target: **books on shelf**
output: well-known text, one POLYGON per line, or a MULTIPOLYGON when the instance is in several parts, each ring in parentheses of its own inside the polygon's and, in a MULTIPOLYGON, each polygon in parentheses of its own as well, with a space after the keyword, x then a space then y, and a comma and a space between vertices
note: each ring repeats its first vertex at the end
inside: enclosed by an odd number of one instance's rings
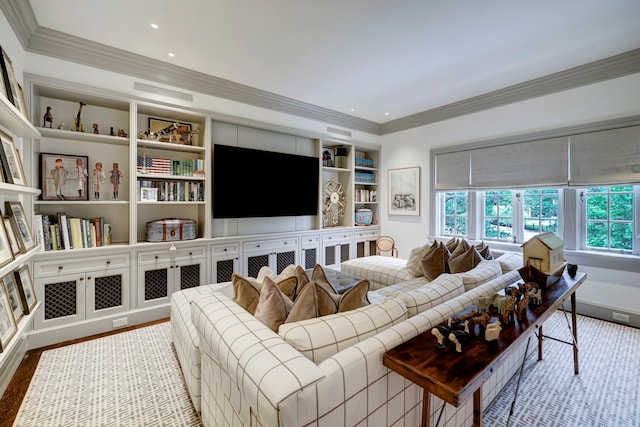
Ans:
POLYGON ((182 176, 194 176, 204 174, 204 159, 176 160, 146 156, 137 155, 137 173, 143 173, 182 176))
POLYGON ((137 193, 139 196, 141 188, 157 188, 157 201, 173 201, 177 202, 184 201, 196 201, 200 202, 204 201, 204 183, 197 181, 182 181, 160 180, 139 180, 137 193))
POLYGON ((104 217, 87 218, 69 217, 63 211, 52 215, 46 214, 38 215, 37 225, 41 227, 43 239, 42 248, 46 251, 78 249, 89 248, 105 246, 111 243, 111 224, 105 224, 104 217), (107 235, 107 225, 108 227, 108 241, 104 239, 107 235))

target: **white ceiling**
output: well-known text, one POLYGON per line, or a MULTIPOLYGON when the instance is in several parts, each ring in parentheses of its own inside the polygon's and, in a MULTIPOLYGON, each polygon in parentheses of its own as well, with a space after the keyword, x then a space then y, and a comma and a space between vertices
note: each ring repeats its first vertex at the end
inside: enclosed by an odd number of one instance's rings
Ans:
POLYGON ((137 54, 163 61, 339 112, 380 123, 400 118, 639 48, 640 44, 640 0, 549 0, 527 1, 503 0, 396 0, 30 0, 38 25, 137 54), (149 26, 155 22, 161 27, 156 31, 149 26))

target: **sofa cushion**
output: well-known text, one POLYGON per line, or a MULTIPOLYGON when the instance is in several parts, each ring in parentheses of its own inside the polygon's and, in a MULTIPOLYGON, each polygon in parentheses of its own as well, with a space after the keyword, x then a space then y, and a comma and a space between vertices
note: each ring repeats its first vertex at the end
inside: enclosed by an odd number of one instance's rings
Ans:
POLYGON ((389 298, 378 304, 372 304, 350 311, 281 325, 278 332, 281 337, 313 362, 318 363, 332 356, 342 350, 406 319, 407 311, 405 304, 397 299, 389 298))
POLYGON ((435 240, 433 242, 429 242, 419 247, 412 249, 406 264, 406 270, 415 277, 419 277, 423 275, 423 271, 421 265, 421 261, 427 252, 431 249, 435 249, 438 244, 435 240))
POLYGON ((370 304, 368 298, 369 284, 368 280, 362 280, 354 286, 341 295, 338 304, 338 312, 344 312, 359 308, 370 304))
POLYGON ((257 283, 238 274, 234 273, 232 276, 233 296, 233 300, 239 305, 252 314, 255 312, 260 296, 260 289, 257 283))
POLYGON ((442 273, 436 279, 414 290, 397 292, 395 296, 406 303, 409 318, 419 313, 464 293, 463 279, 461 275, 442 273))
POLYGON ((502 270, 500 264, 497 260, 482 260, 476 267, 466 272, 458 273, 462 278, 465 290, 467 291, 494 279, 502 275, 502 270))
MULTIPOLYGON (((254 313, 255 317, 275 332, 281 324, 285 322, 294 304, 292 300, 281 290, 271 277, 267 276, 264 279, 261 289, 258 303, 254 313)), ((295 276, 284 280, 289 281, 297 282, 295 276)))
POLYGON ((523 255, 520 253, 510 252, 506 252, 499 256, 500 257, 495 258, 500 264, 503 274, 523 267, 523 255))
POLYGON ((341 262, 341 272, 370 281, 370 290, 376 290, 391 285, 405 281, 412 280, 416 277, 406 269, 407 260, 399 258, 375 255, 351 259, 341 262))
POLYGON ((449 250, 441 241, 435 249, 430 249, 426 254, 421 261, 421 263, 423 274, 429 281, 433 280, 441 274, 449 271, 448 262, 450 255, 449 250))

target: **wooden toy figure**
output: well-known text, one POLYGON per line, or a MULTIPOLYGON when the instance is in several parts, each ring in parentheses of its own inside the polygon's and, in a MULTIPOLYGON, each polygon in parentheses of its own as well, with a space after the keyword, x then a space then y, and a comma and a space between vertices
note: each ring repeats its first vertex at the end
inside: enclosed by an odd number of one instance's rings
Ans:
POLYGON ((46 109, 46 113, 44 114, 43 121, 43 127, 46 127, 46 124, 49 123, 49 127, 52 128, 53 121, 52 108, 51 106, 47 106, 46 109))
POLYGON ((82 121, 81 116, 82 108, 87 104, 80 100, 79 105, 79 109, 77 115, 75 119, 74 124, 75 131, 80 132, 84 132, 83 124, 82 121))
POLYGON ((99 134, 99 125, 96 123, 94 123, 93 126, 93 133, 95 134, 99 134))
POLYGON ((78 158, 77 160, 76 158, 76 168, 78 183, 77 191, 79 196, 82 196, 85 189, 84 187, 85 183, 85 178, 88 177, 87 169, 84 167, 82 159, 78 158))
POLYGON ((120 181, 123 176, 121 170, 120 172, 118 163, 113 163, 113 168, 110 172, 110 182, 112 183, 113 187, 113 197, 114 199, 118 199, 118 194, 120 181))
POLYGON ((59 199, 65 199, 63 192, 63 188, 67 180, 68 172, 65 168, 62 159, 58 158, 55 161, 54 170, 53 168, 50 172, 54 183, 56 195, 59 199))
POLYGON ((100 197, 100 192, 101 186, 104 181, 106 177, 105 173, 102 168, 103 166, 101 162, 97 162, 93 170, 92 174, 94 181, 94 198, 99 201, 100 197))

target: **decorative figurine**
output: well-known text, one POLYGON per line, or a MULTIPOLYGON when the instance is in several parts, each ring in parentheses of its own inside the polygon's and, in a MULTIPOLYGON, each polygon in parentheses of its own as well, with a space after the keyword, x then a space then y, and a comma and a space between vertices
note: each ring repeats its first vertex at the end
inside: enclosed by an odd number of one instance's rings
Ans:
POLYGON ((431 333, 436 337, 437 341, 436 348, 437 348, 441 349, 445 347, 444 344, 445 335, 442 334, 439 328, 436 327, 432 328, 431 333))
POLYGON ((43 121, 43 127, 46 127, 46 124, 49 123, 49 128, 52 128, 53 122, 52 107, 47 105, 46 109, 46 113, 44 114, 43 121))
POLYGON ((79 196, 82 196, 83 192, 85 189, 84 187, 85 183, 85 179, 88 175, 86 168, 84 167, 82 159, 78 158, 77 160, 76 158, 76 168, 78 183, 77 191, 79 196))
POLYGON ((123 130, 125 129, 120 128, 118 131, 118 137, 127 137, 127 133, 123 130))
POLYGON ((475 334, 475 325, 479 325, 479 331, 477 331, 481 334, 483 330, 485 330, 490 321, 491 317, 488 312, 483 312, 483 313, 475 316, 470 320, 471 324, 471 329, 475 334))
POLYGON ((57 129, 62 130, 64 129, 64 125, 66 125, 62 122, 58 125, 57 129))
POLYGON ((54 170, 53 168, 50 172, 54 183, 56 196, 60 199, 64 200, 65 198, 63 194, 63 188, 67 180, 68 172, 65 168, 62 159, 58 158, 55 161, 54 170))
POLYGON ((452 331, 449 335, 449 339, 456 344, 456 352, 462 352, 462 344, 466 343, 470 340, 471 336, 468 330, 456 330, 452 331))
POLYGON ((81 101, 79 103, 79 109, 77 115, 75 119, 74 126, 75 131, 80 132, 84 132, 81 116, 82 109, 86 104, 85 102, 81 101))
POLYGON ((498 339, 500 331, 502 330, 500 321, 496 321, 495 323, 489 324, 486 326, 485 331, 485 340, 488 341, 494 341, 498 339))
POLYGON ((98 124, 96 123, 94 123, 93 126, 93 133, 95 134, 99 134, 98 124))
POLYGON ((110 181, 113 186, 113 199, 116 200, 118 199, 118 194, 120 181, 123 176, 121 170, 120 172, 118 163, 113 163, 113 167, 111 171, 110 172, 110 181))
POLYGON ((112 125, 110 128, 110 131, 109 135, 111 136, 115 136, 114 129, 114 128, 112 125))
POLYGON ((102 184, 106 178, 105 172, 102 170, 103 166, 101 162, 97 162, 93 170, 92 174, 94 181, 94 198, 99 201, 100 197, 100 190, 102 184))

